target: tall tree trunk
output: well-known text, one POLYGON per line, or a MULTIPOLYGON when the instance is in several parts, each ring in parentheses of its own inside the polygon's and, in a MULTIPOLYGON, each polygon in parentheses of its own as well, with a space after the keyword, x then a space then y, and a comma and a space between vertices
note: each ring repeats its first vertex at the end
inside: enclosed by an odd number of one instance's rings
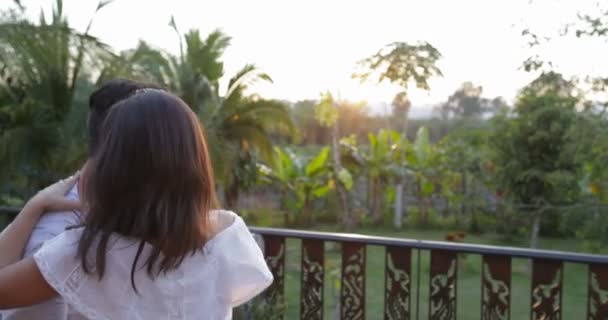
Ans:
POLYGON ((289 213, 286 209, 285 201, 286 193, 285 189, 284 188, 280 188, 280 210, 283 214, 283 221, 284 227, 287 227, 289 224, 289 213))
POLYGON ((307 226, 312 226, 314 223, 313 218, 312 211, 310 207, 310 200, 309 191, 305 196, 305 198, 303 206, 303 212, 304 224, 307 226))
POLYGON ((227 209, 235 209, 238 204, 239 194, 239 186, 238 182, 236 182, 231 185, 226 187, 224 193, 226 204, 227 209))
POLYGON ((539 210, 534 212, 533 221, 531 230, 530 241, 530 247, 533 248, 537 248, 538 246, 538 239, 540 227, 542 210, 539 210))
MULTIPOLYGON (((395 188, 396 194, 395 202, 394 207, 394 227, 397 229, 401 229, 402 225, 403 213, 403 203, 404 189, 405 171, 405 167, 406 163, 405 156, 406 155, 405 148, 402 148, 403 168, 402 176, 398 178, 395 188)), ((402 137, 404 143, 407 138, 407 132, 409 112, 409 106, 405 112, 403 121, 402 132, 402 137)))
MULTIPOLYGON (((355 225, 354 217, 350 212, 348 196, 348 192, 342 182, 337 179, 336 188, 340 204, 342 211, 342 224, 346 231, 351 231, 354 229, 355 225)), ((332 146, 333 164, 333 168, 336 175, 342 170, 338 137, 339 136, 338 121, 336 121, 333 125, 331 132, 332 146)))
POLYGON ((372 209, 371 207, 372 212, 373 224, 383 224, 382 198, 382 194, 381 192, 382 188, 382 184, 380 179, 376 178, 372 184, 373 188, 373 192, 372 209))
POLYGON ((427 207, 425 202, 425 198, 422 194, 422 189, 421 185, 422 183, 420 178, 416 178, 416 183, 417 199, 419 214, 420 220, 420 224, 424 227, 428 227, 428 216, 427 207))
POLYGON ((372 188, 373 178, 368 173, 367 178, 366 198, 366 201, 367 207, 370 212, 373 212, 373 192, 372 188))
POLYGON ((477 205, 476 199, 476 195, 479 195, 479 190, 477 182, 473 179, 472 178, 470 185, 471 193, 470 191, 469 198, 473 200, 473 205, 469 206, 469 210, 471 213, 471 228, 470 228, 472 232, 478 233, 482 232, 481 227, 479 224, 478 214, 479 208, 477 205))
POLYGON ((404 178, 399 178, 399 180, 395 187, 395 192, 394 215, 394 227, 397 229, 401 229, 402 225, 403 215, 402 206, 403 206, 402 202, 403 198, 403 184, 402 179, 404 178))
POLYGON ((461 205, 461 212, 459 220, 459 223, 464 223, 461 225, 466 225, 467 209, 468 194, 467 189, 467 178, 466 171, 462 170, 462 196, 463 194, 461 205))

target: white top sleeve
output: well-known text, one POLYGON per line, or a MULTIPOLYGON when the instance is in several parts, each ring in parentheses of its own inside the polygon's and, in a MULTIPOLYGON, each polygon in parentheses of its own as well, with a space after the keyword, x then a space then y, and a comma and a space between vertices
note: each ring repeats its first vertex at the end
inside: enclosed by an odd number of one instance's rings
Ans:
MULTIPOLYGON (((104 319, 96 314, 93 310, 88 308, 86 303, 83 300, 90 298, 86 295, 81 295, 80 289, 84 288, 83 284, 90 281, 92 277, 85 274, 80 262, 76 257, 77 248, 82 230, 81 228, 63 232, 58 236, 44 243, 43 247, 34 254, 34 259, 41 273, 49 285, 70 305, 83 315, 89 319, 104 319)), ((100 295, 99 299, 105 298, 100 295)))
MULTIPOLYGON (((24 257, 30 257, 47 241, 55 237, 66 230, 66 228, 76 225, 80 222, 80 213, 73 211, 61 211, 57 212, 51 212, 43 214, 35 226, 28 240, 24 253, 24 257)), ((76 184, 66 196, 66 198, 75 200, 79 199, 77 188, 76 184)))
POLYGON ((221 294, 232 307, 236 307, 246 302, 254 297, 271 285, 273 277, 268 268, 261 250, 254 238, 245 225, 241 218, 237 217, 235 223, 235 229, 240 232, 231 232, 226 234, 226 238, 222 240, 221 244, 222 248, 218 248, 219 258, 222 269, 220 272, 220 278, 223 285, 221 294))
MULTIPOLYGON (((85 274, 80 260, 76 258, 77 248, 83 228, 69 230, 46 242, 43 247, 34 254, 34 259, 43 277, 65 300, 69 305, 88 319, 127 319, 134 320, 157 319, 230 319, 231 309, 251 299, 269 286, 273 279, 264 259, 262 252, 242 219, 233 213, 224 213, 234 215, 234 222, 208 242, 196 255, 186 257, 178 269, 150 278, 143 266, 145 259, 140 259, 134 277, 139 294, 133 290, 130 279, 131 266, 138 248, 137 241, 116 235, 110 237, 106 259, 105 273, 103 279, 99 280, 95 273, 85 274)), ((142 252, 142 257, 146 257, 151 251, 152 247, 147 244, 142 252)))

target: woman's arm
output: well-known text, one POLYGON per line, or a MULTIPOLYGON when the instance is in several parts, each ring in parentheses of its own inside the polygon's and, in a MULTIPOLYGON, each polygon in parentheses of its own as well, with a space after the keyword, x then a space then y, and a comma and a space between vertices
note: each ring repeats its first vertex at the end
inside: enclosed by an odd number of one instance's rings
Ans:
POLYGON ((0 272, 5 267, 17 262, 21 259, 23 251, 33 229, 41 215, 46 211, 72 210, 80 208, 80 202, 64 198, 64 195, 73 187, 77 180, 78 174, 74 176, 56 183, 37 193, 34 197, 29 200, 15 219, 15 220, 0 233, 0 272))
POLYGON ((46 281, 39 270, 33 258, 27 258, 4 268, 0 269, 0 310, 16 308, 37 304, 57 296, 55 291, 46 281))

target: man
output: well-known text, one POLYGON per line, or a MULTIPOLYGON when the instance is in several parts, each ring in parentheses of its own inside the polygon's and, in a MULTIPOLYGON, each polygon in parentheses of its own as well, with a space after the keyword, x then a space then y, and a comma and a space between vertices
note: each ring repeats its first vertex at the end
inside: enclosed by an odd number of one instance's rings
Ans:
MULTIPOLYGON (((117 102, 128 97, 138 89, 147 88, 161 88, 155 85, 120 79, 109 81, 91 95, 89 101, 89 113, 87 122, 88 130, 88 150, 89 156, 95 152, 101 141, 100 133, 102 125, 111 106, 117 102)), ((68 227, 82 223, 80 212, 73 211, 71 212, 53 212, 47 213, 40 218, 29 239, 23 257, 31 257, 47 241, 62 233, 68 227)), ((34 306, 5 311, 0 316, 0 320, 67 320, 84 319, 83 317, 71 311, 61 297, 59 297, 34 306)), ((78 190, 77 185, 65 196, 72 199, 78 199, 78 190)))

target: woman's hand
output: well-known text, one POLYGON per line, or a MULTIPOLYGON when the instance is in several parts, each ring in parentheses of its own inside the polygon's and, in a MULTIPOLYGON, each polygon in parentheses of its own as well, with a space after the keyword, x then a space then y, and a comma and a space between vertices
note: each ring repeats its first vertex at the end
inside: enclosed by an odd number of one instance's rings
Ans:
MULTIPOLYGON (((0 233, 0 269, 6 266, 13 264, 21 259, 23 251, 33 229, 42 214, 48 211, 63 211, 80 209, 80 201, 68 199, 65 196, 78 180, 78 173, 73 176, 65 180, 60 181, 40 191, 33 197, 29 200, 11 224, 0 233)), ((2 281, 0 278, 0 286, 2 281)), ((0 300, 2 298, 0 293, 0 300)))
POLYGON ((71 190, 78 180, 79 176, 79 173, 76 174, 64 180, 61 180, 51 185, 40 191, 32 198, 28 201, 28 205, 31 205, 37 208, 40 213, 52 211, 60 211, 79 210, 81 207, 81 202, 78 200, 68 199, 64 196, 71 190))

